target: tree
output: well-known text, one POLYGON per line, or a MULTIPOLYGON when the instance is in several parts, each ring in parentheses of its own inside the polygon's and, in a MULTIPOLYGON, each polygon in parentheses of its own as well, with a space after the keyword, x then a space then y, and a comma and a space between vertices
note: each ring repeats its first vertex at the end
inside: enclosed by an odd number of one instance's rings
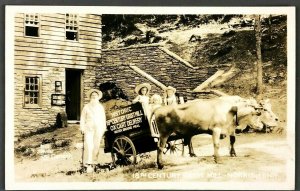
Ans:
POLYGON ((270 13, 268 20, 268 33, 269 43, 271 43, 272 39, 272 27, 271 29, 272 23, 272 16, 270 13))
POLYGON ((260 96, 262 93, 263 88, 262 77, 262 64, 261 47, 261 28, 260 15, 255 15, 255 29, 256 43, 257 61, 256 67, 257 73, 256 89, 257 97, 261 97, 260 96))

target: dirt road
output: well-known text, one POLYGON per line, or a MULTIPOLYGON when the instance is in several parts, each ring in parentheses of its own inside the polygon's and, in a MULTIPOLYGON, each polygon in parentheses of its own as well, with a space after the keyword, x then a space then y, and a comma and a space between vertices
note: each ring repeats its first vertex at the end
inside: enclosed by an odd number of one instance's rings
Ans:
MULTIPOLYGON (((98 181, 194 181, 201 182, 224 181, 263 181, 278 182, 285 181, 286 177, 286 162, 290 158, 286 154, 289 149, 284 135, 272 134, 258 134, 254 133, 248 134, 241 134, 237 136, 236 149, 237 157, 229 157, 228 139, 222 140, 220 152, 222 159, 221 164, 215 164, 212 156, 213 152, 213 148, 210 135, 198 135, 193 138, 194 149, 197 156, 192 158, 188 156, 186 151, 184 156, 178 155, 164 155, 165 167, 163 170, 158 170, 156 166, 156 151, 137 156, 139 163, 134 167, 118 167, 112 170, 106 168, 100 169, 96 172, 89 174, 79 172, 82 153, 82 143, 81 136, 76 126, 72 126, 55 132, 35 136, 33 141, 38 142, 47 138, 51 140, 54 136, 56 141, 72 137, 72 139, 67 146, 56 148, 50 147, 46 144, 35 148, 36 155, 28 157, 16 155, 15 160, 15 173, 16 181, 41 181, 52 182, 89 181, 93 182, 98 181)), ((101 154, 99 158, 99 162, 102 166, 111 162, 111 158, 110 153, 103 153, 103 145, 102 143, 101 154)))

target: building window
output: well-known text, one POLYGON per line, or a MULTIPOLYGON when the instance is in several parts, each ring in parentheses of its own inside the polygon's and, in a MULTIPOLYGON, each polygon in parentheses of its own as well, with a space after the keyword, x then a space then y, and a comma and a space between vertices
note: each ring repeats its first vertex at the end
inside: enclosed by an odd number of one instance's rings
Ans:
POLYGON ((24 98, 24 102, 25 106, 39 106, 40 104, 40 77, 34 76, 35 77, 30 76, 26 76, 25 79, 25 87, 24 98))
POLYGON ((67 14, 65 15, 66 29, 66 40, 78 41, 78 16, 75 14, 67 14))
POLYGON ((25 25, 24 23, 25 29, 25 36, 38 37, 39 37, 39 27, 40 29, 39 25, 40 23, 39 20, 39 15, 37 14, 25 14, 25 25))

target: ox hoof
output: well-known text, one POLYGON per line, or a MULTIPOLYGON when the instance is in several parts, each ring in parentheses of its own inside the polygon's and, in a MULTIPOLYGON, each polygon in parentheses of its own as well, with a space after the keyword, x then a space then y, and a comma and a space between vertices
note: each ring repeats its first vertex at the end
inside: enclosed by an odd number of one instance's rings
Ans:
POLYGON ((158 164, 158 169, 163 169, 164 167, 164 165, 160 164, 158 164))
POLYGON ((236 153, 230 153, 231 158, 232 157, 236 157, 237 156, 236 153))
POLYGON ((190 157, 197 157, 197 155, 193 153, 190 153, 190 157))
POLYGON ((232 157, 236 157, 237 156, 235 150, 231 150, 230 153, 231 158, 232 157))

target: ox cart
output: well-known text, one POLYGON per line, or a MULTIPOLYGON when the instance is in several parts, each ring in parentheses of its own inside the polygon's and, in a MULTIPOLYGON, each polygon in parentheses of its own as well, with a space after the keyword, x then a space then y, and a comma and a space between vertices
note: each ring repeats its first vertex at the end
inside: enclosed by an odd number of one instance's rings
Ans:
MULTIPOLYGON (((104 152, 107 153, 111 153, 113 165, 129 165, 136 164, 137 160, 137 155, 139 154, 157 150, 157 145, 159 138, 159 132, 156 123, 154 114, 151 120, 148 120, 147 112, 146 112, 141 103, 138 102, 115 110, 107 114, 107 130, 104 137, 105 141, 104 152)), ((172 135, 168 140, 166 147, 164 150, 164 154, 169 153, 184 153, 184 140, 180 137, 176 135, 172 135)))

